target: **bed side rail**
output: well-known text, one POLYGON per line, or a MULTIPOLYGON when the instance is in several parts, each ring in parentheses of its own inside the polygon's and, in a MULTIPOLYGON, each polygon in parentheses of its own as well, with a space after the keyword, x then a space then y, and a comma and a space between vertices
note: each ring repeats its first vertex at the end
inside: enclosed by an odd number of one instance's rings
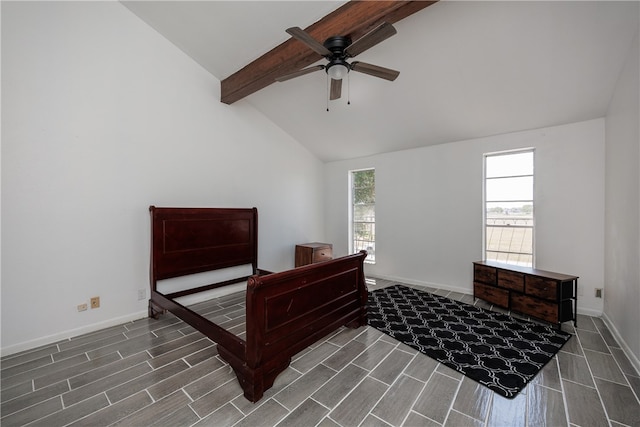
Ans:
POLYGON ((196 329, 219 345, 223 346, 233 353, 238 355, 242 355, 246 353, 246 342, 235 335, 188 308, 161 293, 156 291, 152 291, 150 302, 150 313, 153 306, 162 310, 166 309, 196 329))

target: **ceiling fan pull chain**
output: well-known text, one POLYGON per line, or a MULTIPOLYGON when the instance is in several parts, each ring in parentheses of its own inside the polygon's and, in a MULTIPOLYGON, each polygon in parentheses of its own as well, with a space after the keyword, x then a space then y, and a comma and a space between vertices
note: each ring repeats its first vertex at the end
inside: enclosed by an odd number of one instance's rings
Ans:
POLYGON ((350 105, 350 74, 347 74, 347 105, 350 105))
POLYGON ((330 79, 327 73, 327 86, 326 84, 327 91, 326 95, 327 105, 326 111, 329 112, 329 103, 330 91, 329 87, 330 83, 330 79))

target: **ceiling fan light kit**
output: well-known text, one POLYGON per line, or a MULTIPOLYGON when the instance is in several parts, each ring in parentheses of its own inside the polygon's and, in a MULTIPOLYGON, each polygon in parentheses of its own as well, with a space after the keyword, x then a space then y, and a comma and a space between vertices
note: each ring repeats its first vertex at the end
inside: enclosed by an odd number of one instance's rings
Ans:
POLYGON ((326 71, 329 76, 330 77, 335 80, 340 80, 344 78, 348 73, 350 69, 349 65, 346 61, 340 62, 336 61, 331 63, 326 66, 326 71))
POLYGON ((385 22, 377 27, 354 42, 347 36, 331 36, 321 44, 305 31, 298 27, 293 27, 286 30, 288 34, 306 45, 311 49, 322 56, 329 62, 325 65, 318 65, 306 68, 280 76, 275 80, 281 82, 323 69, 331 79, 330 100, 339 99, 341 94, 342 79, 346 77, 351 70, 391 81, 395 80, 399 75, 398 71, 375 65, 356 61, 350 64, 347 59, 352 58, 395 34, 396 30, 391 24, 385 22))

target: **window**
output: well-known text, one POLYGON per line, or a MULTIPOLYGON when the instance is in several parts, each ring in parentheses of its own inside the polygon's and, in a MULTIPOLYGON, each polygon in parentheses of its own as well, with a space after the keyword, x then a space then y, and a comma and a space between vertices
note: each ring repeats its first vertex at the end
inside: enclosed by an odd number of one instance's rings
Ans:
POLYGON ((367 262, 375 262, 375 170, 373 169, 350 171, 351 203, 351 210, 350 214, 351 220, 350 228, 351 252, 354 253, 364 250, 368 251, 367 262))
POLYGON ((530 149, 521 151, 490 154, 485 155, 484 203, 485 207, 484 249, 485 259, 512 264, 532 267, 534 263, 534 205, 533 194, 534 172, 534 151, 530 149))

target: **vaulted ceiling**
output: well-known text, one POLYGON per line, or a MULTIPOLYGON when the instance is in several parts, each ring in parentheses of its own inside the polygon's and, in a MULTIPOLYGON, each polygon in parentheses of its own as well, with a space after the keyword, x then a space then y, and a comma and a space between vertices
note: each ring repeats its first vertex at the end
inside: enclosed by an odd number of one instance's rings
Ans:
MULTIPOLYGON (((345 82, 342 99, 327 102, 327 75, 323 72, 316 72, 284 82, 265 84, 263 88, 231 102, 228 108, 241 108, 245 102, 252 105, 324 161, 330 161, 586 120, 604 116, 617 79, 638 28, 639 3, 635 1, 565 1, 534 2, 452 1, 444 0, 419 10, 394 23, 397 34, 359 55, 358 60, 398 70, 401 74, 394 83, 352 71, 345 82)), ((281 44, 305 47, 299 42, 291 39, 284 29, 296 26, 306 29, 337 9, 344 7, 345 1, 122 1, 124 5, 206 69, 221 82, 281 44)), ((220 99, 221 93, 212 91, 212 98, 220 99)))

